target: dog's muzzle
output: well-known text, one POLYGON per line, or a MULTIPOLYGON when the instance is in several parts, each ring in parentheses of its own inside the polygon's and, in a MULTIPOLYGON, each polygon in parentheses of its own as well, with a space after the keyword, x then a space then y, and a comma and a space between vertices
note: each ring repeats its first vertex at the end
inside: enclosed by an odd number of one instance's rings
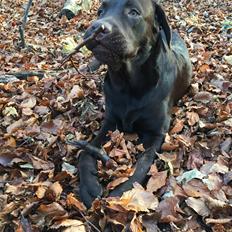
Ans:
POLYGON ((103 28, 100 33, 97 34, 95 38, 87 43, 87 48, 92 51, 95 57, 101 62, 112 66, 120 63, 129 56, 129 49, 131 46, 124 36, 120 29, 115 25, 106 21, 102 20, 96 20, 87 30, 84 37, 85 39, 92 35, 94 33, 99 29, 99 27, 103 28))

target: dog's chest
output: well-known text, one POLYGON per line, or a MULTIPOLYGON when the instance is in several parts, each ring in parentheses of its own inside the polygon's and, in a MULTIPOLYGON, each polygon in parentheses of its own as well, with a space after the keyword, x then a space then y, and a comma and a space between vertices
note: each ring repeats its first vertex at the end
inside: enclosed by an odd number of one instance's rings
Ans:
POLYGON ((107 110, 114 119, 116 122, 118 129, 119 129, 126 132, 134 132, 135 130, 134 126, 136 122, 141 121, 141 119, 145 116, 143 115, 148 115, 148 111, 151 110, 151 104, 147 101, 151 101, 152 97, 150 93, 143 94, 145 95, 137 96, 132 90, 124 89, 119 89, 115 90, 114 88, 105 88, 106 106, 107 110))

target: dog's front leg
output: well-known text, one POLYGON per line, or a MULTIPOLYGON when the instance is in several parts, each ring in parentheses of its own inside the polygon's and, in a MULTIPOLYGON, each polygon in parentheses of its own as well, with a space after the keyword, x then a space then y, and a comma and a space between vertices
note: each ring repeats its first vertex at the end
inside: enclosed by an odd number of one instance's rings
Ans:
MULTIPOLYGON (((102 188, 98 181, 97 172, 97 161, 94 156, 92 156, 85 151, 84 151, 80 153, 79 162, 80 184, 80 197, 81 199, 88 208, 90 208, 93 200, 98 197, 102 196, 102 188)), ((100 148, 101 144, 105 142, 107 138, 106 134, 107 134, 109 130, 114 130, 115 128, 114 124, 108 121, 105 121, 99 133, 91 143, 92 145, 100 148)))
POLYGON ((129 190, 133 188, 133 184, 136 182, 143 184, 146 179, 148 171, 149 171, 150 167, 153 163, 155 158, 156 158, 156 152, 159 151, 163 141, 164 137, 163 135, 159 135, 154 138, 152 146, 151 146, 143 152, 137 161, 135 171, 133 175, 129 178, 129 180, 123 183, 110 192, 109 196, 121 196, 124 192, 129 190))

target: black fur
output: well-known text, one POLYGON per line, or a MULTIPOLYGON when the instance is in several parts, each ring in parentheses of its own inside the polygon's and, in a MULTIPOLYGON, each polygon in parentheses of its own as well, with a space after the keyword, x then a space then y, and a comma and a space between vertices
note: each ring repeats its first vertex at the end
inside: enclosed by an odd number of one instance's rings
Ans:
MULTIPOLYGON (((104 83, 104 87, 106 110, 103 125, 98 135, 93 141, 92 144, 99 147, 107 140, 106 135, 108 131, 117 129, 127 132, 136 132, 139 136, 140 142, 144 144, 146 150, 137 161, 135 173, 129 180, 121 185, 110 193, 111 196, 121 195, 123 192, 132 188, 134 182, 143 183, 146 177, 148 171, 156 156, 155 152, 160 150, 165 134, 168 131, 170 123, 170 110, 174 103, 184 95, 190 83, 192 72, 191 64, 185 44, 178 34, 171 31, 164 12, 161 7, 151 0, 107 0, 102 2, 99 12, 99 17, 88 29, 85 36, 87 37, 93 33, 99 26, 104 25, 104 31, 99 34, 94 41, 90 42, 87 46, 94 54, 99 61, 108 65, 108 69, 104 83)), ((81 198, 88 208, 90 207, 93 200, 102 194, 102 189, 97 177, 96 160, 91 156, 83 152, 80 157, 79 163, 80 173, 80 194, 81 198)))

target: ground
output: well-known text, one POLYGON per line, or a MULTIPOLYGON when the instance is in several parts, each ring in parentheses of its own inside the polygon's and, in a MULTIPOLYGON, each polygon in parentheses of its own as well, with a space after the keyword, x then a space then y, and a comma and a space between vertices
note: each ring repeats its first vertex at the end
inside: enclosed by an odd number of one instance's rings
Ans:
POLYGON ((4 78, 5 74, 26 71, 42 72, 42 75, 33 75, 18 81, 0 84, 0 231, 7 231, 133 231, 145 231, 149 232, 160 231, 232 231, 232 168, 231 149, 232 119, 231 114, 232 104, 231 100, 232 46, 231 41, 232 23, 231 19, 232 6, 231 1, 199 1, 195 0, 169 1, 162 1, 172 28, 178 30, 188 47, 194 70, 193 80, 188 93, 173 109, 173 121, 169 132, 166 136, 162 152, 151 168, 147 185, 143 187, 137 184, 120 198, 107 198, 107 193, 128 178, 133 172, 133 166, 136 160, 135 154, 143 150, 142 145, 133 145, 136 135, 125 135, 117 131, 108 133, 111 139, 104 147, 115 163, 113 168, 104 167, 99 160, 99 177, 105 189, 103 199, 96 200, 90 210, 86 209, 79 199, 78 190, 79 181, 77 163, 79 150, 65 143, 70 138, 91 140, 99 129, 104 114, 104 100, 101 87, 104 77, 105 67, 101 67, 97 72, 84 74, 80 72, 90 59, 92 55, 84 48, 71 61, 60 68, 61 61, 69 50, 70 43, 80 42, 83 33, 95 16, 95 12, 98 2, 94 1, 93 9, 88 12, 83 12, 69 21, 64 17, 59 18, 59 13, 63 5, 64 1, 35 1, 31 8, 25 30, 26 48, 21 48, 18 30, 27 0, 6 1, 2 0, 0 6, 0 79, 4 78))

